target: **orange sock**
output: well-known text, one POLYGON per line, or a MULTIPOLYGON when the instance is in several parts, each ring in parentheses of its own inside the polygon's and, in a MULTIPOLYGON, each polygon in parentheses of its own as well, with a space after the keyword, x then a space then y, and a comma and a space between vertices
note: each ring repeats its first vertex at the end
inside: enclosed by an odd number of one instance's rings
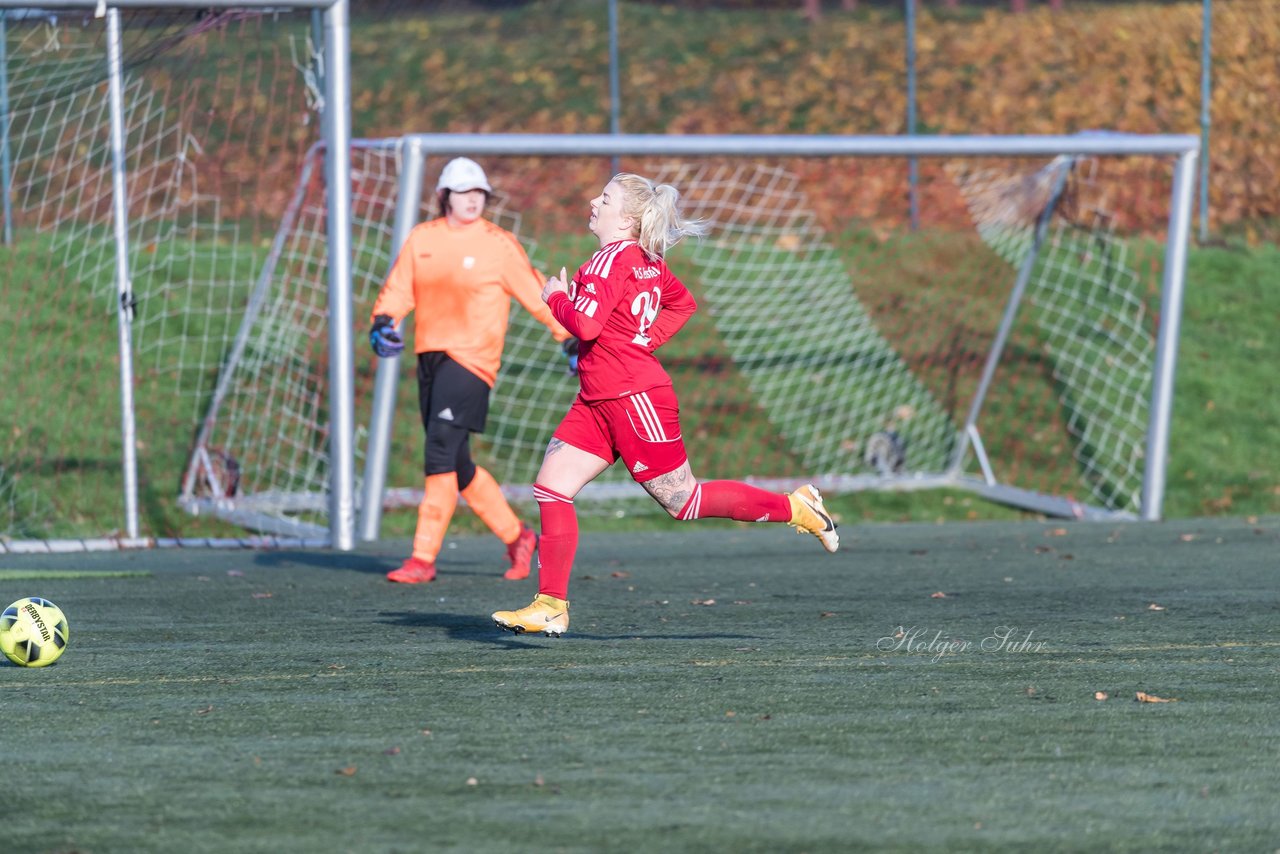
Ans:
POLYGON ((418 508, 418 520, 413 545, 413 556, 432 563, 438 554, 457 502, 458 493, 456 472, 425 477, 424 496, 418 508))
POLYGON ((463 497, 471 508, 502 542, 509 545, 518 538, 522 529, 522 525, 502 493, 499 484, 488 471, 478 465, 475 474, 470 484, 462 492, 463 497))

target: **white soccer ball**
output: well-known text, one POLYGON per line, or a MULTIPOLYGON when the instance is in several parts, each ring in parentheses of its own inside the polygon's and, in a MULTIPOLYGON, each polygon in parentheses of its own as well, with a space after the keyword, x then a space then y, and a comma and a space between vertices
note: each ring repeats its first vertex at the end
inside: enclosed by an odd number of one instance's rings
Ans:
POLYGON ((28 667, 42 667, 54 663, 65 650, 68 639, 68 625, 64 613, 51 601, 38 597, 28 597, 19 600, 7 607, 0 616, 0 651, 15 664, 28 667))

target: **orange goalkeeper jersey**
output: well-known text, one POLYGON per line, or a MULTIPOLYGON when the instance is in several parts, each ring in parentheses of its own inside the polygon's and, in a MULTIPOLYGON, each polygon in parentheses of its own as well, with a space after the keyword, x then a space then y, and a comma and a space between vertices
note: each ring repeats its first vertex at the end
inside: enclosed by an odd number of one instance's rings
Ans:
POLYGON ((456 228, 443 217, 416 226, 402 248, 376 300, 371 318, 385 313, 398 322, 414 311, 414 344, 416 353, 442 351, 493 387, 499 369, 511 307, 510 299, 514 297, 532 316, 548 328, 557 342, 570 335, 553 317, 540 295, 545 280, 532 266, 522 246, 511 233, 484 219, 456 228))

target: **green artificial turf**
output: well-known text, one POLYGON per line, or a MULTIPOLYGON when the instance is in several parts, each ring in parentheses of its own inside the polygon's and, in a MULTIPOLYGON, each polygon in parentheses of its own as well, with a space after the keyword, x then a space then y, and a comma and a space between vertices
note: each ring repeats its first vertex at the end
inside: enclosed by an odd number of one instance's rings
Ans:
POLYGON ((441 577, 429 586, 393 586, 382 577, 408 549, 400 540, 344 554, 321 551, 158 550, 141 553, 9 556, 7 567, 44 571, 40 580, 0 578, 0 599, 44 595, 67 612, 71 641, 61 661, 45 669, 0 668, 1 745, 9 771, 4 838, 13 851, 400 851, 1271 850, 1277 837, 1277 651, 1280 647, 1275 560, 1280 518, 1107 525, 1018 522, 847 527, 837 556, 783 527, 669 529, 584 536, 572 584, 572 631, 562 640, 501 634, 487 620, 490 610, 527 604, 535 585, 501 580, 503 547, 490 537, 454 537, 440 559, 441 577), (147 575, 92 579, 84 573, 127 570, 147 575), (1138 692, 1172 702, 1137 702, 1138 692))

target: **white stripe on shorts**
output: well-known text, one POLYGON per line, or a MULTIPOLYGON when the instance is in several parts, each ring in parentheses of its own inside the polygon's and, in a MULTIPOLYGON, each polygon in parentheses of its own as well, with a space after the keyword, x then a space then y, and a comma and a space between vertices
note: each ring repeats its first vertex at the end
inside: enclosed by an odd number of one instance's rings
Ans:
POLYGON ((647 392, 642 392, 630 397, 635 410, 648 434, 642 438, 652 442, 668 442, 662 422, 647 392))

